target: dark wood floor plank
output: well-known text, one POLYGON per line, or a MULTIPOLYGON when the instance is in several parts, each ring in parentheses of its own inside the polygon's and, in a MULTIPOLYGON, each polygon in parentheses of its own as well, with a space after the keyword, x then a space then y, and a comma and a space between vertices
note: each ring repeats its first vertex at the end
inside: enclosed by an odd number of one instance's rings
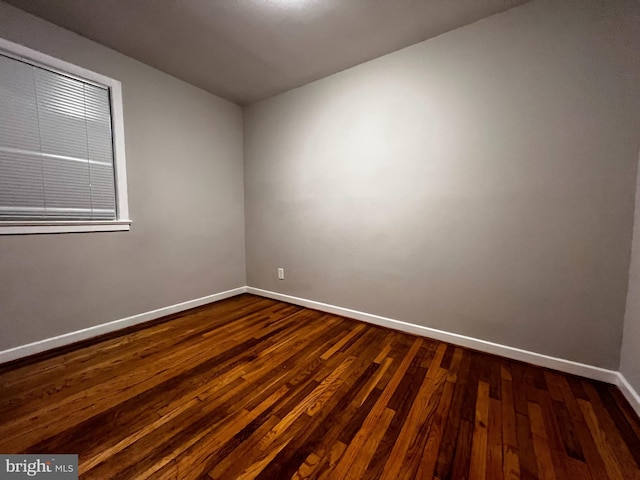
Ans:
POLYGON ((441 369, 439 365, 445 353, 447 345, 441 342, 423 379, 420 380, 421 384, 398 436, 390 455, 390 459, 382 473, 383 478, 401 478, 405 476, 414 477, 413 472, 418 469, 420 460, 417 454, 417 449, 422 443, 418 438, 426 437, 441 394, 441 390, 446 379, 446 371, 441 369))
POLYGON ((615 455, 624 467, 623 470, 626 476, 631 480, 640 480, 640 470, 634 458, 612 419, 609 415, 601 400, 594 386, 589 382, 583 382, 583 388, 588 398, 596 417, 597 421, 609 444, 610 444, 615 455))
POLYGON ((640 416, 638 416, 624 396, 622 392, 616 387, 612 385, 608 385, 601 383, 596 384, 601 396, 604 398, 605 394, 611 395, 612 405, 615 405, 622 413, 626 419, 629 426, 635 433, 636 439, 640 439, 640 416))
POLYGON ((453 467, 453 463, 455 456, 455 449, 461 418, 462 403, 467 394, 469 373, 471 366, 471 357, 470 352, 464 350, 461 360, 459 369, 455 376, 455 387, 452 402, 450 409, 438 455, 434 476, 441 479, 450 478, 453 467))
POLYGON ((456 449, 452 467, 452 478, 457 479, 464 479, 469 478, 469 471, 474 428, 470 421, 462 419, 460 423, 456 445, 456 449))
POLYGON ((535 454, 532 434, 529 417, 520 413, 516 413, 516 427, 518 446, 518 454, 520 466, 520 477, 524 480, 539 479, 537 461, 535 454))
POLYGON ((634 458, 636 465, 640 468, 640 423, 637 418, 630 416, 633 412, 629 412, 629 416, 624 414, 623 409, 626 405, 622 405, 616 400, 615 395, 617 393, 621 395, 619 391, 612 386, 601 383, 597 383, 593 386, 597 391, 600 398, 615 425, 617 431, 624 441, 629 451, 634 458), (638 423, 638 428, 634 430, 634 423, 638 423))
MULTIPOLYGON (((364 381, 377 377, 372 375, 372 371, 376 369, 385 370, 384 366, 381 368, 373 362, 385 337, 379 335, 379 331, 373 329, 368 333, 377 334, 379 339, 369 338, 368 334, 363 335, 358 341, 363 343, 360 348, 356 342, 352 345, 360 354, 350 363, 350 368, 346 369, 339 375, 341 380, 339 390, 325 401, 320 401, 316 403, 317 408, 305 412, 314 417, 308 424, 306 428, 297 434, 261 473, 258 478, 291 478, 313 451, 313 441, 317 438, 326 438, 328 432, 327 428, 336 416, 341 413, 348 401, 355 401, 354 405, 361 406, 369 396, 371 392, 368 384, 363 387, 364 381)), ((389 365, 390 361, 382 364, 389 365)), ((336 359, 341 356, 336 354, 336 359)), ((375 401, 376 396, 371 399, 375 401)))
POLYGON ((71 392, 60 392, 61 400, 44 403, 39 401, 30 408, 26 408, 25 415, 12 414, 13 419, 3 425, 4 440, 11 443, 14 449, 19 449, 30 443, 34 433, 42 432, 42 434, 51 435, 58 433, 62 428, 81 422, 139 394, 156 387, 176 376, 190 370, 193 366, 206 362, 217 363, 212 358, 220 358, 222 362, 227 358, 237 355, 259 343, 257 340, 250 338, 250 332, 241 336, 224 340, 214 337, 203 340, 194 340, 190 345, 178 350, 168 352, 160 358, 153 357, 142 363, 137 363, 130 368, 121 366, 120 375, 112 375, 98 380, 94 377, 86 388, 71 392), (76 405, 85 403, 91 400, 91 410, 79 409, 76 405), (59 418, 57 423, 42 422, 41 418, 59 418))
POLYGON ((528 402, 528 408, 529 414, 528 416, 531 427, 532 439, 537 465, 538 476, 540 480, 556 480, 557 477, 553 463, 549 444, 548 435, 544 423, 542 409, 538 403, 528 402))
POLYGON ((365 326, 364 324, 359 324, 352 330, 347 333, 344 337, 340 339, 330 348, 320 356, 321 360, 326 360, 339 350, 360 333, 364 330, 365 326))
MULTIPOLYGON (((621 466, 605 433, 603 430, 591 404, 587 401, 582 399, 576 399, 581 409, 591 435, 610 479, 615 480, 621 480, 626 477, 621 466)), ((629 472, 630 476, 633 472, 629 472)))
POLYGON ((0 451, 11 453, 78 453, 80 479, 153 479, 390 479, 395 480, 472 478, 505 479, 640 479, 640 421, 617 388, 609 385, 304 308, 245 294, 101 338, 0 367, 0 451))
POLYGON ((227 452, 223 445, 219 452, 215 452, 218 457, 218 461, 208 473, 208 477, 212 479, 218 479, 233 478, 230 473, 234 470, 240 470, 246 466, 242 459, 255 455, 251 452, 256 452, 258 448, 258 443, 262 437, 276 425, 281 420, 277 417, 272 415, 267 415, 259 425, 255 425, 256 428, 248 432, 247 436, 243 435, 239 437, 242 441, 231 450, 227 452), (223 452, 227 453, 227 455, 218 455, 223 452))
POLYGON ((141 325, 131 332, 124 330, 124 334, 115 336, 87 346, 80 344, 80 347, 68 346, 66 350, 56 355, 54 349, 51 355, 47 352, 0 366, 0 375, 7 386, 21 382, 24 390, 29 385, 36 385, 43 380, 49 380, 52 375, 69 372, 98 365, 103 355, 111 355, 113 350, 117 350, 117 354, 125 352, 127 347, 131 347, 134 351, 142 351, 141 340, 155 339, 145 344, 145 347, 159 346, 164 342, 172 342, 175 335, 188 334, 190 328, 199 325, 206 329, 224 321, 239 319, 252 313, 263 311, 267 308, 297 310, 301 308, 287 304, 279 304, 272 300, 258 297, 248 298, 239 297, 228 298, 212 316, 210 306, 203 306, 182 314, 171 315, 158 320, 141 325), (173 335, 165 335, 170 331, 173 335), (95 348, 99 342, 100 348, 95 348))
MULTIPOLYGON (((247 414, 245 409, 233 409, 234 400, 246 392, 246 385, 241 383, 238 387, 217 398, 215 402, 200 402, 163 424, 158 426, 149 433, 108 458, 86 473, 87 478, 113 478, 117 474, 124 478, 140 477, 145 471, 177 457, 183 451, 206 436, 211 431, 224 428, 226 420, 245 418, 247 414)), ((286 388, 277 393, 284 395, 286 388)))
POLYGON ((490 401, 490 384, 484 381, 479 381, 478 386, 472 444, 469 472, 469 478, 474 479, 485 479, 486 475, 488 451, 488 434, 490 401))
MULTIPOLYGON (((257 408, 250 411, 244 410, 228 422, 221 428, 213 429, 207 434, 200 438, 198 442, 191 444, 177 455, 172 455, 175 460, 177 468, 181 478, 186 480, 200 478, 207 474, 208 459, 228 441, 268 410, 287 393, 286 386, 267 399, 257 408)), ((146 470, 146 474, 155 474, 156 464, 152 464, 150 468, 146 470)), ((140 478, 136 475, 129 478, 140 478)))
POLYGON ((454 387, 454 382, 447 381, 444 383, 442 392, 435 416, 432 422, 427 441, 425 442, 418 470, 414 478, 427 480, 433 477, 444 432, 445 425, 449 412, 453 395, 454 387))
MULTIPOLYGON (((344 393, 335 395, 339 400, 334 406, 324 413, 324 419, 319 415, 315 425, 311 425, 305 435, 298 436, 298 451, 292 454, 300 460, 312 454, 322 459, 314 465, 314 470, 323 471, 329 461, 338 460, 334 456, 339 450, 342 455, 342 449, 335 449, 336 444, 347 445, 337 439, 344 438, 347 443, 352 439, 370 409, 376 402, 382 391, 376 387, 371 391, 367 385, 371 377, 379 366, 372 364, 367 366, 364 362, 358 371, 354 372, 355 379, 348 379, 343 386, 344 393), (346 429, 353 433, 345 433, 346 429)), ((291 467, 296 462, 289 451, 288 457, 282 460, 291 467)))
POLYGON ((564 447, 560 432, 560 427, 556 417, 556 413, 553 407, 553 401, 550 395, 545 391, 540 404, 546 433, 555 473, 557 478, 565 478, 572 473, 568 465, 569 457, 564 447))
POLYGON ((558 429, 561 436, 561 440, 566 454, 571 458, 572 458, 584 463, 585 458, 579 441, 565 404, 561 401, 557 401, 553 400, 552 407, 558 425, 558 429))
POLYGON ((558 386, 562 392, 563 399, 570 417, 585 458, 585 461, 588 465, 592 477, 599 479, 608 479, 609 477, 603 461, 596 447, 596 444, 588 427, 572 388, 565 377, 559 376, 557 380, 558 386))
POLYGON ((596 480, 591 474, 588 466, 585 462, 581 461, 575 459, 570 457, 567 461, 567 471, 571 472, 571 477, 569 478, 574 478, 583 480, 596 480))
POLYGON ((503 480, 504 476, 503 472, 502 431, 502 414, 500 401, 492 398, 490 400, 488 438, 488 453, 486 478, 490 480, 503 480))
POLYGON ((417 338, 413 343, 410 349, 402 360, 398 369, 393 377, 365 419, 362 426, 349 444, 337 465, 334 474, 336 479, 349 478, 352 473, 350 470, 356 459, 359 451, 363 446, 367 440, 367 438, 376 427, 390 400, 396 389, 401 382, 412 361, 423 343, 422 338, 417 338))
POLYGON ((502 435, 503 461, 503 476, 505 480, 516 480, 520 478, 520 464, 518 448, 516 417, 513 394, 513 384, 509 366, 504 364, 501 368, 501 413, 502 435))
MULTIPOLYGON (((7 396, 0 399, 0 411, 8 415, 20 415, 20 411, 15 408, 21 405, 29 405, 31 409, 39 408, 39 402, 47 405, 51 393, 58 393, 64 390, 66 395, 86 390, 88 384, 106 382, 122 373, 121 366, 126 364, 130 370, 139 365, 146 365, 154 356, 163 357, 190 342, 192 343, 208 332, 228 335, 232 333, 225 326, 234 325, 234 329, 249 329, 253 324, 263 321, 258 310, 244 315, 240 313, 226 312, 213 321, 204 321, 203 313, 196 314, 197 319, 189 318, 190 322, 181 322, 179 318, 174 321, 180 325, 165 323, 153 329, 139 331, 120 341, 112 340, 106 345, 102 345, 90 362, 86 361, 86 355, 76 359, 71 359, 71 354, 65 355, 63 360, 56 365, 50 362, 39 372, 34 364, 17 383, 5 378, 3 392, 7 396), (5 403, 10 400, 14 402, 14 409, 5 403), (63 372, 62 365, 69 365, 63 372)), ((293 307, 286 309, 278 309, 284 317, 301 309, 293 307)))
POLYGON ((387 406, 396 412, 391 424, 379 444, 376 452, 367 469, 363 474, 363 478, 377 478, 382 475, 382 471, 386 466, 385 462, 395 445, 411 409, 415 399, 419 392, 421 383, 427 375, 428 369, 424 367, 425 363, 422 359, 421 355, 427 355, 430 350, 430 343, 422 345, 404 375, 402 380, 396 389, 387 406))

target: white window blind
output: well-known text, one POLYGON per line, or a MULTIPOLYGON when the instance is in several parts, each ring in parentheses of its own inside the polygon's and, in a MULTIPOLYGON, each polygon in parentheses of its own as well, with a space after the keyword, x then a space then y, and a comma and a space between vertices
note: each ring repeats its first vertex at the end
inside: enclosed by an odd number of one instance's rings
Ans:
POLYGON ((50 70, 0 53, 0 220, 113 220, 117 218, 110 89, 50 70))

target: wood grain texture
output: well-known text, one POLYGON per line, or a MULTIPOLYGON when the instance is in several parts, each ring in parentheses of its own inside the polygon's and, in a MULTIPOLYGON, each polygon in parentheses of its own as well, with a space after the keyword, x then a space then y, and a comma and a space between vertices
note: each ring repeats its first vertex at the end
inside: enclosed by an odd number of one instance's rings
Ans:
POLYGON ((441 479, 470 478, 503 479, 640 479, 640 422, 616 387, 431 340, 251 295, 241 295, 127 332, 0 367, 0 451, 4 453, 78 453, 82 479, 441 479))

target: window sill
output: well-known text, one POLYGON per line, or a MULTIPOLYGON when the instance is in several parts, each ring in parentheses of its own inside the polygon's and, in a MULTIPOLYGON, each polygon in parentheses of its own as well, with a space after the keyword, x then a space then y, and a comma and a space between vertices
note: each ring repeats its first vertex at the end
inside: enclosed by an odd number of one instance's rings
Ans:
POLYGON ((0 222, 0 235, 39 234, 62 233, 98 232, 121 231, 130 231, 131 220, 117 220, 115 221, 54 221, 44 222, 12 221, 0 222))

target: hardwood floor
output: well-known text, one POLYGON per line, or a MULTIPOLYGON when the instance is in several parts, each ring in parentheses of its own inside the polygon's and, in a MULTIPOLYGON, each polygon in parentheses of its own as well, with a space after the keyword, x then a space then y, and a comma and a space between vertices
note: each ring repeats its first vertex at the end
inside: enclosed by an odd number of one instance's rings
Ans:
POLYGON ((110 479, 250 479, 429 479, 470 478, 505 479, 640 479, 640 421, 615 387, 338 317, 250 295, 241 295, 152 326, 33 362, 0 367, 0 453, 79 453, 81 478, 110 479))

